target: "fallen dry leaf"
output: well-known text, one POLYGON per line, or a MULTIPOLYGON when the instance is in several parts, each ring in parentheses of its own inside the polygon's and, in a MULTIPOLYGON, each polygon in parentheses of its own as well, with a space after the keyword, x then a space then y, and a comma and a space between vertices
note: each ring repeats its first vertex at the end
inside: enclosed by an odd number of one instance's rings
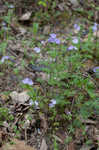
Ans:
POLYGON ((40 150, 47 150, 48 148, 48 147, 46 143, 45 139, 42 139, 42 141, 41 145, 40 150))
POLYGON ((39 113, 39 116, 41 120, 41 128, 43 128, 45 134, 46 130, 47 132, 48 127, 47 120, 43 113, 39 113))
POLYGON ((26 21, 30 19, 32 12, 28 12, 24 14, 18 19, 21 21, 26 21))
POLYGON ((11 141, 15 144, 6 143, 5 146, 4 144, 0 150, 37 150, 35 149, 34 148, 27 145, 26 146, 24 141, 16 140, 18 139, 14 139, 11 141))
POLYGON ((18 92, 14 91, 10 93, 10 97, 11 97, 14 103, 20 103, 24 104, 25 102, 29 100, 30 97, 29 96, 27 93, 27 91, 22 92, 20 93, 16 93, 18 92))

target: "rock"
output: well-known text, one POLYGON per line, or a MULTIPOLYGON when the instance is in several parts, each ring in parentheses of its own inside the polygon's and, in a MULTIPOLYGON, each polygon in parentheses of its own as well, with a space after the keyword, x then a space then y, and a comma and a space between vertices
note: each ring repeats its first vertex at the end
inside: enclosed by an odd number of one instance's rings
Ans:
POLYGON ((16 91, 12 91, 14 92, 10 93, 10 97, 11 97, 14 103, 20 103, 24 104, 25 102, 29 100, 30 97, 29 96, 27 93, 27 91, 21 92, 23 93, 17 93, 16 91))

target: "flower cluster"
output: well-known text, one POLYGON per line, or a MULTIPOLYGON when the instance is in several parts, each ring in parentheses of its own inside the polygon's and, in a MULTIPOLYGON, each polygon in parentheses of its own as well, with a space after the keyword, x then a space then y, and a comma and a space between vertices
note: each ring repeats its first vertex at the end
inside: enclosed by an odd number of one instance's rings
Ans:
POLYGON ((53 43, 60 44, 60 41, 57 37, 56 39, 56 34, 52 33, 51 35, 50 33, 50 36, 48 40, 49 43, 53 43))

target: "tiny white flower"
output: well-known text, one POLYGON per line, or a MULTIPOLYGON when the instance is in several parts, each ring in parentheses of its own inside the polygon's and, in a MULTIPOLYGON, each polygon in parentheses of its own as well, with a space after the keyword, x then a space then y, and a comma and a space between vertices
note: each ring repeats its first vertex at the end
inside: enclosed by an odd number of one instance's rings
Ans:
POLYGON ((44 45, 45 45, 46 41, 41 41, 41 44, 44 45))
POLYGON ((71 111, 70 113, 69 111, 65 114, 70 115, 71 115, 71 111))
POLYGON ((38 101, 34 101, 31 99, 30 98, 29 104, 30 106, 34 105, 36 109, 40 108, 37 106, 39 106, 39 102, 38 101))
POLYGON ((31 106, 34 104, 32 99, 30 99, 29 104, 31 106))
POLYGON ((34 103, 37 108, 39 104, 38 101, 35 101, 34 103))
POLYGON ((38 53, 41 51, 39 47, 35 47, 34 50, 37 54, 38 53))
POLYGON ((52 99, 50 105, 49 103, 49 107, 51 107, 51 108, 55 106, 56 104, 56 100, 54 99, 52 99))

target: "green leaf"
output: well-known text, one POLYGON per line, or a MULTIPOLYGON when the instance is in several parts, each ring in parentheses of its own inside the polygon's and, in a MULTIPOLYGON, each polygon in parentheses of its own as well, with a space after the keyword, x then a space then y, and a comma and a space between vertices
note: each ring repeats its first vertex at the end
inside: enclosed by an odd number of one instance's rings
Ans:
POLYGON ((37 23, 33 23, 33 34, 36 35, 38 31, 39 24, 37 23))

